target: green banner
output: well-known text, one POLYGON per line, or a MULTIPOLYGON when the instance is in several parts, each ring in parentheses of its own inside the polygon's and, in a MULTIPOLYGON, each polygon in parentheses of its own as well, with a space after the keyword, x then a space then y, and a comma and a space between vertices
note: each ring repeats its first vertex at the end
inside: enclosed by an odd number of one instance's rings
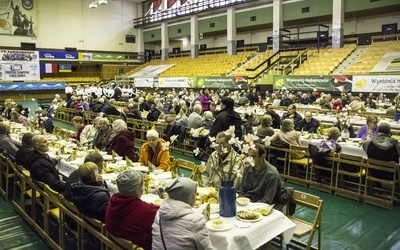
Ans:
POLYGON ((92 53, 92 59, 95 60, 125 60, 125 55, 123 54, 116 54, 98 53, 92 53))
POLYGON ((222 77, 191 77, 190 80, 191 86, 194 88, 243 88, 243 85, 247 86, 247 79, 246 79, 242 77, 224 77, 220 76, 222 77))
POLYGON ((294 90, 309 91, 316 88, 320 91, 340 91, 344 90, 347 91, 351 91, 351 76, 292 76, 273 76, 273 89, 281 89, 284 87, 290 90, 294 90))

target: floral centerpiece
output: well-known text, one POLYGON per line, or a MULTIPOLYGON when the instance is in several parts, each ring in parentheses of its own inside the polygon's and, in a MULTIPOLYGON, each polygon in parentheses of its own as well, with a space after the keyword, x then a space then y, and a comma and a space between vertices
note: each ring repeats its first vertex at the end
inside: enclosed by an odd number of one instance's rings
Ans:
MULTIPOLYGON (((243 168, 247 165, 255 166, 254 160, 247 155, 250 149, 255 149, 254 142, 259 137, 249 134, 244 136, 244 141, 239 140, 235 135, 235 128, 233 125, 223 133, 230 136, 228 144, 216 144, 216 138, 210 137, 209 139, 211 143, 210 148, 214 148, 214 152, 208 155, 207 165, 209 169, 210 177, 210 181, 220 181, 220 183, 213 183, 213 185, 219 188, 220 214, 221 216, 228 217, 236 216, 236 193, 235 180, 242 177, 243 168)), ((204 150, 197 147, 194 151, 195 155, 202 153, 209 154, 204 150)))

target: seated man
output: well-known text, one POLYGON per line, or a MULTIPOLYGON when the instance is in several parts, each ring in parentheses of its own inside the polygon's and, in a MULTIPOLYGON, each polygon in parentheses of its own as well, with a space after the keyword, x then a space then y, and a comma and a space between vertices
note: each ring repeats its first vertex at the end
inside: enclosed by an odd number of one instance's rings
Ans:
POLYGON ((312 117, 312 113, 308 111, 305 114, 305 118, 302 119, 299 123, 296 128, 296 131, 302 131, 310 133, 316 133, 318 129, 319 125, 319 121, 316 119, 312 117))
POLYGON ((166 171, 170 171, 172 166, 171 166, 169 150, 163 147, 163 144, 167 143, 162 139, 159 138, 159 133, 155 130, 149 130, 146 135, 148 142, 143 144, 141 152, 139 162, 143 165, 148 167, 149 163, 153 164, 156 168, 165 170, 166 171))
POLYGON ((203 119, 201 115, 202 111, 202 107, 200 104, 196 104, 195 106, 194 104, 193 112, 189 115, 188 122, 188 127, 196 129, 201 127, 202 125, 203 119))
POLYGON ((0 122, 0 149, 1 151, 6 153, 13 158, 14 161, 16 154, 18 150, 18 148, 14 143, 10 136, 10 132, 11 128, 10 127, 10 123, 6 121, 2 121, 4 122, 0 122))
POLYGON ((118 175, 117 180, 117 184, 119 192, 112 196, 106 212, 106 228, 109 233, 114 236, 126 239, 145 249, 151 249, 152 239, 152 226, 158 207, 148 204, 140 199, 143 189, 143 176, 140 172, 129 169, 118 175))
POLYGON ((250 149, 248 153, 249 156, 253 157, 254 163, 255 163, 254 167, 250 166, 245 166, 242 182, 238 189, 239 196, 245 197, 249 198, 251 202, 260 202, 270 204, 275 204, 275 209, 281 210, 285 204, 281 203, 279 200, 279 193, 284 184, 281 181, 280 175, 276 168, 264 159, 266 155, 264 147, 260 144, 256 142, 255 147, 257 149, 250 149))
POLYGON ((30 166, 30 162, 26 160, 30 158, 28 156, 33 152, 32 139, 34 135, 33 133, 25 133, 22 138, 22 145, 18 150, 16 154, 16 164, 19 165, 23 166, 24 168, 29 170, 30 166))
MULTIPOLYGON (((388 123, 382 122, 384 123, 379 124, 378 129, 378 135, 373 135, 368 139, 364 142, 363 147, 364 150, 367 154, 368 158, 370 158, 385 161, 394 161, 399 164, 400 147, 400 143, 398 140, 391 138, 391 129, 388 123)), ((387 172, 379 171, 380 170, 369 169, 370 173, 375 177, 386 179, 392 179, 393 175, 387 172)))
POLYGON ((288 106, 287 111, 287 112, 282 115, 282 121, 288 118, 289 118, 293 119, 295 128, 298 126, 299 122, 303 119, 301 115, 300 114, 296 112, 296 106, 293 104, 292 104, 288 106))
POLYGON ((221 188, 221 181, 229 180, 234 182, 234 183, 237 188, 240 184, 242 179, 243 170, 240 158, 236 151, 232 147, 228 142, 232 138, 224 132, 220 132, 217 134, 216 143, 218 144, 218 148, 210 155, 206 164, 205 169, 202 174, 202 181, 204 186, 210 187, 221 188))
POLYGON ((28 160, 31 164, 29 171, 33 180, 43 182, 48 185, 54 190, 58 192, 63 192, 65 188, 66 183, 60 180, 59 173, 55 167, 58 163, 58 159, 51 159, 46 152, 48 151, 48 145, 47 138, 43 135, 35 135, 32 139, 33 152, 29 155, 28 160))

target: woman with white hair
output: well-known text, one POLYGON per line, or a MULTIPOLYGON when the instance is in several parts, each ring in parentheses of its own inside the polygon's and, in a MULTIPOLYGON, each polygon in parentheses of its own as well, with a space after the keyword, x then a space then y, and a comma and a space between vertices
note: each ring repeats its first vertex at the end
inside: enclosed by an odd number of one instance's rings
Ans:
POLYGON ((85 126, 80 135, 80 141, 81 145, 88 146, 90 146, 92 143, 95 137, 96 133, 98 129, 98 124, 101 117, 97 117, 93 120, 93 124, 89 124, 85 126))
POLYGON ((100 150, 105 150, 108 143, 110 139, 110 137, 113 131, 109 121, 107 118, 101 118, 98 122, 98 129, 95 136, 93 140, 93 146, 99 149, 100 150))
POLYGON ((149 163, 153 164, 156 168, 161 169, 165 171, 170 171, 172 166, 171 166, 169 150, 165 145, 166 143, 164 140, 159 138, 159 133, 155 130, 149 130, 146 135, 148 142, 144 143, 142 147, 139 162, 143 165, 148 167, 149 163))
POLYGON ((193 213, 192 207, 194 206, 196 193, 196 183, 188 178, 179 177, 169 182, 165 189, 169 196, 161 206, 156 215, 152 228, 152 249, 214 249, 212 245, 206 225, 205 217, 199 213, 193 213))
POLYGON ((107 152, 110 153, 114 151, 120 156, 136 161, 138 159, 133 159, 136 151, 134 143, 135 140, 135 136, 133 132, 129 131, 128 131, 126 122, 121 119, 116 119, 112 124, 112 128, 114 136, 107 145, 106 148, 107 152))

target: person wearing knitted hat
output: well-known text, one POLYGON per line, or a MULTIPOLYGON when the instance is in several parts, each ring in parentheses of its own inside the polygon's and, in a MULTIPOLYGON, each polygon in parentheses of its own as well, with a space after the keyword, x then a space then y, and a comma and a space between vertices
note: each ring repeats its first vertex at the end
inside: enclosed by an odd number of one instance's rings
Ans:
POLYGON ((107 230, 111 235, 125 239, 130 241, 146 250, 151 249, 152 239, 152 226, 158 207, 151 204, 148 204, 140 199, 143 189, 143 176, 141 172, 129 169, 117 175, 117 185, 119 192, 115 194, 111 197, 109 205, 107 209, 105 221, 107 230))
POLYGON ((115 151, 118 155, 123 157, 126 158, 126 157, 132 160, 136 160, 138 159, 134 159, 135 152, 137 151, 134 144, 135 138, 135 136, 133 132, 129 131, 128 130, 126 122, 121 119, 116 119, 112 124, 112 128, 114 136, 108 144, 107 143, 106 149, 109 154, 113 151, 115 151))
POLYGON ((143 144, 141 151, 139 162, 143 165, 148 167, 149 163, 153 164, 156 168, 161 169, 165 171, 170 171, 172 166, 171 167, 170 156, 169 151, 164 140, 159 138, 159 134, 156 130, 152 129, 147 132, 146 136, 147 138, 147 142, 143 144))
POLYGON ((205 219, 202 214, 193 212, 192 207, 195 203, 196 187, 196 183, 188 178, 180 177, 170 181, 167 185, 165 189, 169 196, 161 206, 156 215, 152 228, 153 239, 152 244, 153 249, 214 249, 212 245, 206 225, 205 219))

